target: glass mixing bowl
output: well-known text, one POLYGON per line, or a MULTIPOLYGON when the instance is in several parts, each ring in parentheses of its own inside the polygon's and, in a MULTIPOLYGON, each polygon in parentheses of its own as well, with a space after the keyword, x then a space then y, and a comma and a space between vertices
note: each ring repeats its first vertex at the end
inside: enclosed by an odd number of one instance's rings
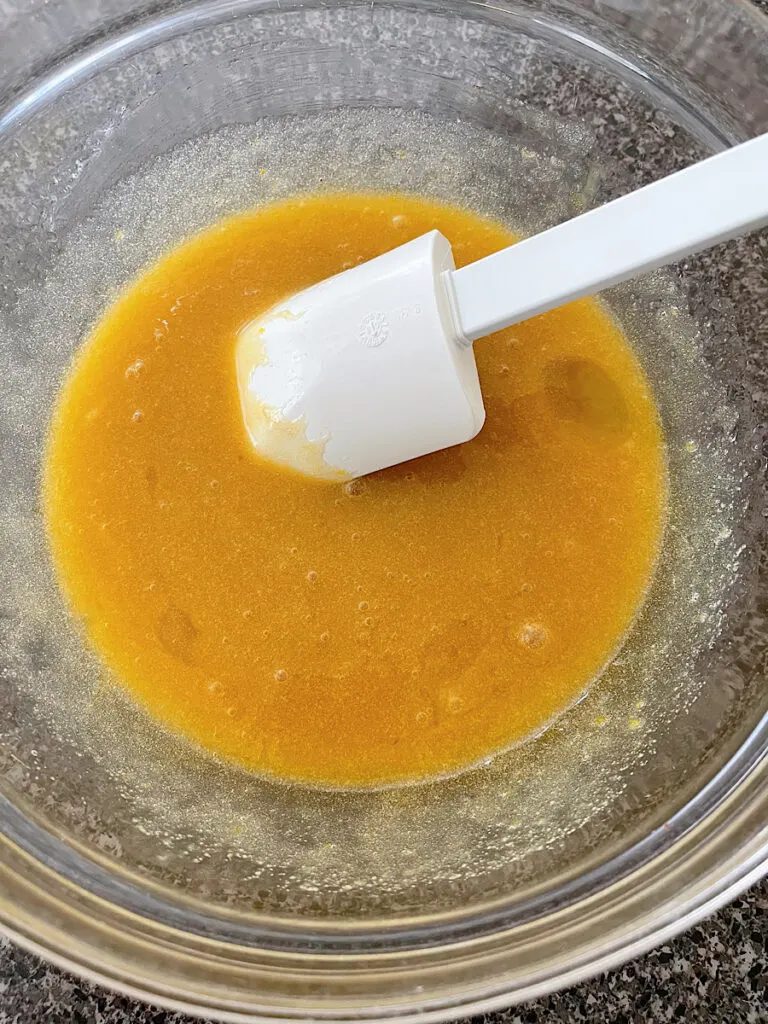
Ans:
POLYGON ((69 969, 152 1001, 229 1020, 277 1019, 447 1018, 528 999, 635 955, 712 910, 764 872, 768 848, 768 727, 764 670, 768 648, 763 444, 768 384, 764 346, 768 316, 765 237, 753 236, 611 293, 605 299, 638 351, 657 394, 668 442, 672 499, 664 550, 649 600, 618 656, 582 700, 540 737, 450 781, 370 792, 321 791, 275 784, 214 760, 159 730, 107 677, 64 609, 53 581, 38 508, 39 470, 50 404, 75 348, 122 284, 168 246, 225 214, 295 192, 325 188, 411 189, 466 203, 525 232, 544 227, 768 127, 768 20, 736 0, 211 0, 193 4, 93 0, 89 4, 32 2, 0 10, 0 428, 2 439, 0 594, 0 922, 11 936, 69 969))

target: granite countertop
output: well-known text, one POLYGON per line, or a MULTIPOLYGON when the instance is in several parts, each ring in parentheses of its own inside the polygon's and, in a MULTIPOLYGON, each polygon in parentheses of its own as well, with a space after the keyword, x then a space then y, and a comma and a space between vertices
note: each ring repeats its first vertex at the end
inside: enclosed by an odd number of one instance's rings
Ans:
MULTIPOLYGON (((673 1021, 749 1024, 768 1021, 768 878, 716 914, 678 938, 617 969, 549 997, 481 1018, 488 1024, 577 1024, 581 1022, 604 1022, 612 1024, 660 1024, 673 1021)), ((0 936, 0 1024, 174 1024, 194 1024, 193 1018, 152 1008, 84 982, 19 949, 0 936)), ((768 13, 768 0, 755 0, 756 4, 768 13)))

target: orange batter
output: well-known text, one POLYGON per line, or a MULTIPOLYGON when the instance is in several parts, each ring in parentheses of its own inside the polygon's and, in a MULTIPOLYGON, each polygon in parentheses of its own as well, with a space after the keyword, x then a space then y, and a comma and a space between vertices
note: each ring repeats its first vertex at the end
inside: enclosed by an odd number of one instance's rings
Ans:
POLYGON ((512 242, 506 229, 471 213, 412 196, 330 195, 294 200, 227 220, 178 248, 131 285, 98 326, 65 382, 53 419, 43 485, 48 534, 60 581, 90 640, 119 680, 159 719, 211 751, 279 778, 337 785, 368 785, 435 776, 465 767, 540 729, 581 694, 616 649, 643 599, 658 550, 665 506, 665 459, 657 414, 641 369, 619 330, 594 301, 581 301, 480 341, 475 347, 487 410, 487 424, 474 441, 349 484, 312 480, 267 464, 251 449, 241 416, 233 363, 238 329, 283 297, 435 227, 451 239, 459 266, 512 242))

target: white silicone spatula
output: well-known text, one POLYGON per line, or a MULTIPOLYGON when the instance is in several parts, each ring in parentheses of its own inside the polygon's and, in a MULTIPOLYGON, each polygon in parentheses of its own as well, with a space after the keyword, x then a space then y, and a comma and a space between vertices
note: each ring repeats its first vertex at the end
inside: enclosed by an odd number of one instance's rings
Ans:
POLYGON ((436 230, 293 296, 242 330, 237 347, 237 371, 244 416, 252 443, 264 456, 312 475, 331 478, 356 477, 471 439, 481 428, 485 414, 471 343, 477 338, 618 283, 768 223, 768 133, 722 153, 456 271, 449 242, 436 230))

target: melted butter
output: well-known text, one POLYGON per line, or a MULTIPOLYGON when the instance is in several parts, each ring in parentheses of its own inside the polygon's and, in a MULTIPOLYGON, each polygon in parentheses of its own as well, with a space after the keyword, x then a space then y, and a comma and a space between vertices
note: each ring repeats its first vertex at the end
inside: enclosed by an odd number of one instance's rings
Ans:
POLYGON ((335 785, 375 785, 440 775, 466 767, 539 730, 581 694, 616 649, 642 602, 657 557, 666 500, 665 459, 657 413, 641 370, 622 334, 596 303, 583 300, 476 343, 487 425, 471 443, 356 481, 317 481, 280 469, 256 456, 243 427, 233 355, 239 331, 284 297, 435 227, 451 240, 459 266, 512 242, 506 229, 473 214, 411 196, 346 195, 300 199, 230 219, 184 244, 136 281, 110 310, 77 357, 53 416, 44 479, 44 504, 51 549, 63 588, 90 641, 121 683, 161 721, 216 754, 280 778, 335 785))

